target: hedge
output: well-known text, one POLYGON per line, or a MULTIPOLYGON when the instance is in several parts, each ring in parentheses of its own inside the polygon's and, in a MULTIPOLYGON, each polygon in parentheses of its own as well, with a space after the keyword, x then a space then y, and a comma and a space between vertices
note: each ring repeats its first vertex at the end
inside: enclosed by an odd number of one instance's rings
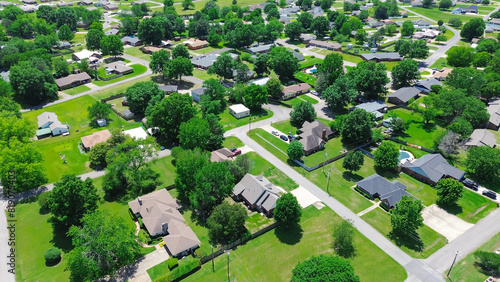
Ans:
POLYGON ((201 263, 199 258, 195 258, 191 259, 186 258, 182 260, 181 259, 181 264, 176 268, 162 276, 161 276, 154 280, 154 282, 166 282, 179 281, 185 278, 190 275, 194 272, 201 268, 201 263))
POLYGON ((178 259, 176 258, 171 258, 167 260, 167 263, 169 270, 173 270, 175 268, 179 265, 178 263, 178 259))

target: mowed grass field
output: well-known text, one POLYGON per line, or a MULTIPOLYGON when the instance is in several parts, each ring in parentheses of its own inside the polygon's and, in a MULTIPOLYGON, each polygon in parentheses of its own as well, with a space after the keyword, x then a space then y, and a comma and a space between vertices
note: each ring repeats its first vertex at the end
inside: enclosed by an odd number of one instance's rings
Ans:
POLYGON ((429 9, 418 7, 408 7, 408 9, 414 12, 422 15, 432 19, 436 21, 441 20, 446 23, 452 18, 458 18, 464 22, 464 23, 470 21, 471 19, 478 18, 483 18, 479 16, 467 15, 456 15, 451 13, 451 10, 447 11, 442 11, 437 8, 433 8, 429 9))
POLYGON ((88 158, 87 154, 79 150, 78 145, 81 141, 81 137, 89 135, 95 132, 107 129, 111 130, 115 128, 120 128, 120 124, 125 128, 137 127, 140 123, 136 123, 132 121, 127 122, 119 117, 114 113, 110 116, 112 120, 108 121, 108 125, 100 128, 93 127, 89 123, 87 108, 97 101, 91 97, 87 95, 62 103, 54 105, 41 109, 24 113, 23 115, 31 121, 36 128, 37 124, 37 116, 45 112, 54 112, 62 123, 68 123, 70 135, 66 136, 56 136, 34 141, 36 148, 40 151, 44 158, 43 164, 48 178, 48 183, 52 183, 57 181, 65 174, 75 174, 79 175, 91 171, 88 164, 88 158), (67 163, 63 163, 63 154, 67 163))
MULTIPOLYGON (((303 210, 301 222, 301 229, 285 230, 276 229, 268 232, 238 247, 230 252, 230 278, 234 281, 289 281, 292 275, 292 270, 298 263, 318 254, 335 255, 332 246, 332 234, 334 226, 343 220, 327 206, 318 211, 315 207, 311 206, 303 210)), ((357 255, 348 261, 353 265, 355 273, 359 276, 361 281, 376 281, 381 277, 388 281, 404 281, 407 276, 403 267, 397 263, 369 240, 357 231, 355 231, 354 243, 357 249, 357 255)), ((212 273, 212 267, 210 262, 204 264, 200 270, 188 277, 183 281, 224 281, 227 277, 227 255, 221 255, 215 259, 215 273, 212 273)))

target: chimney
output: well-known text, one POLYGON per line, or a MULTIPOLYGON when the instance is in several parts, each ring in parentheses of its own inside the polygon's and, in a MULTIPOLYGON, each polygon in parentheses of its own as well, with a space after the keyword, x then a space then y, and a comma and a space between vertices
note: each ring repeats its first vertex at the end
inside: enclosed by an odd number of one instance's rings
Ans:
POLYGON ((140 198, 138 198, 138 201, 141 206, 142 204, 142 199, 140 198))
POLYGON ((256 178, 260 181, 263 181, 263 176, 262 175, 258 175, 256 178))
POLYGON ((322 139, 325 140, 326 138, 326 129, 323 129, 322 134, 322 139))

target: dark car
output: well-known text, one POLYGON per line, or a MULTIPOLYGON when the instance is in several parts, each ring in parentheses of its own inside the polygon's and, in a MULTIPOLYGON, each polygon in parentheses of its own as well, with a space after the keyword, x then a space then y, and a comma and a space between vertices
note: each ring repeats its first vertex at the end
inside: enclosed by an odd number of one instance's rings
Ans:
POLYGON ((479 186, 477 183, 470 179, 467 179, 467 178, 462 182, 463 184, 463 185, 473 190, 477 191, 479 186))
POLYGON ((291 141, 293 141, 297 138, 296 137, 292 135, 288 135, 288 139, 291 141))
POLYGON ((238 148, 231 148, 230 151, 234 153, 237 149, 238 148))
POLYGON ((280 138, 285 141, 289 141, 288 140, 287 136, 283 135, 280 135, 280 138))
POLYGON ((496 193, 492 191, 488 190, 484 190, 482 193, 483 195, 493 199, 496 199, 497 197, 496 193))

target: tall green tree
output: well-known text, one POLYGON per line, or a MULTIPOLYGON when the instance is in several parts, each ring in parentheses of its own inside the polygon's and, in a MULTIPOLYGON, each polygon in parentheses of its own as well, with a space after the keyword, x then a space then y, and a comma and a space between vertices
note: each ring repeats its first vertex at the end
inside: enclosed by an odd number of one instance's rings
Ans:
POLYGON ((290 159, 295 160, 300 160, 304 155, 304 149, 302 143, 301 143, 298 141, 291 141, 287 149, 287 154, 290 159))
POLYGON ((275 99, 280 99, 283 93, 283 87, 279 79, 275 78, 271 78, 270 80, 266 82, 265 86, 266 90, 269 95, 270 96, 275 99))
POLYGON ((338 255, 345 258, 349 258, 354 256, 356 252, 356 249, 353 242, 355 229, 351 220, 347 219, 346 220, 342 220, 342 222, 334 227, 333 238, 333 247, 338 255))
POLYGON ((68 25, 65 24, 61 26, 58 31, 58 36, 60 40, 67 41, 71 41, 75 36, 74 34, 68 25))
POLYGON ((271 51, 270 55, 271 59, 270 63, 271 67, 278 76, 281 81, 286 81, 293 78, 294 73, 299 69, 298 59, 293 56, 292 52, 288 51, 285 47, 274 47, 271 51))
POLYGON ((106 211, 99 211, 85 215, 82 220, 82 227, 80 228, 73 226, 67 234, 72 237, 73 249, 68 256, 68 268, 71 272, 72 279, 79 281, 92 281, 107 275, 113 275, 121 267, 133 263, 140 255, 139 246, 136 241, 135 230, 121 218, 115 216, 106 211))
POLYGON ((265 87, 259 85, 253 84, 252 84, 244 89, 243 99, 244 105, 251 109, 252 110, 256 110, 261 109, 263 104, 267 104, 267 97, 268 95, 265 87))
POLYGON ((158 84, 151 81, 145 82, 139 82, 127 88, 125 92, 125 96, 127 100, 129 108, 132 112, 138 114, 143 114, 148 112, 156 103, 160 102, 165 95, 164 91, 158 88, 158 84))
POLYGON ((260 54, 257 56, 257 60, 256 58, 254 66, 254 71, 257 75, 259 77, 267 75, 269 75, 270 71, 270 58, 269 54, 260 54))
POLYGON ((68 76, 70 73, 69 69, 69 65, 66 61, 61 58, 62 59, 57 59, 53 61, 54 67, 54 73, 56 77, 61 77, 68 76))
POLYGON ((414 235, 419 227, 423 226, 423 218, 421 213, 424 208, 422 202, 411 197, 406 195, 403 195, 400 201, 395 205, 394 209, 391 214, 391 218, 392 232, 396 235, 402 237, 410 237, 414 235))
POLYGON ((153 73, 163 73, 164 70, 167 69, 167 65, 170 58, 170 54, 167 50, 162 49, 158 51, 153 53, 151 57, 151 61, 149 65, 149 66, 153 73))
POLYGON ((312 21, 310 28, 317 36, 323 36, 327 33, 326 32, 330 30, 329 23, 329 22, 325 16, 318 16, 320 17, 315 17, 312 21))
POLYGON ((284 30, 286 37, 288 37, 293 41, 298 41, 301 34, 304 30, 301 23, 299 22, 291 22, 285 26, 285 30, 284 30))
POLYGON ((295 127, 300 129, 305 121, 312 122, 314 121, 316 117, 316 113, 314 108, 312 104, 310 102, 306 101, 301 101, 296 105, 290 113, 290 124, 295 127))
POLYGON ((391 142, 383 142, 377 149, 374 154, 374 160, 375 166, 384 169, 394 169, 398 165, 399 161, 399 151, 397 147, 391 142))
POLYGON ((358 91, 364 94, 365 97, 369 99, 376 99, 378 95, 383 94, 387 91, 386 84, 390 81, 387 75, 386 70, 386 66, 383 64, 378 64, 372 61, 368 62, 364 61, 357 64, 357 66, 349 70, 348 75, 349 78, 353 79, 357 86, 358 91))
POLYGON ((474 18, 465 24, 462 29, 460 33, 460 36, 468 41, 470 41, 474 38, 478 38, 482 36, 484 33, 485 27, 486 27, 485 23, 482 18, 474 18))
POLYGON ((101 119, 109 120, 109 116, 111 115, 112 111, 109 105, 105 103, 98 101, 97 101, 87 108, 88 114, 88 118, 91 122, 95 122, 96 120, 101 119))
POLYGON ((193 117, 189 121, 181 123, 179 130, 179 141, 182 148, 186 149, 190 149, 199 148, 205 150, 207 146, 207 142, 210 135, 209 125, 207 120, 201 118, 193 117))
POLYGON ((342 167, 347 170, 351 171, 358 171, 363 166, 364 162, 364 156, 362 152, 357 150, 353 151, 351 151, 347 153, 343 160, 342 167))
POLYGON ((374 115, 362 109, 356 109, 348 114, 343 120, 340 129, 341 137, 348 142, 370 142, 371 138, 372 131, 371 130, 374 124, 374 115))
POLYGON ((414 32, 415 30, 413 22, 409 20, 405 21, 404 20, 401 30, 401 35, 404 36, 411 36, 414 32))
POLYGON ((102 30, 94 29, 90 29, 87 34, 86 37, 85 42, 86 40, 87 48, 90 50, 99 50, 101 47, 101 41, 104 37, 105 35, 103 31, 102 30))
POLYGON ((227 53, 221 54, 223 55, 218 56, 216 60, 213 64, 208 70, 209 75, 210 74, 216 74, 221 80, 224 79, 229 79, 234 76, 233 75, 233 70, 235 66, 235 62, 231 56, 227 53))
POLYGON ((53 190, 49 197, 49 207, 52 214, 54 222, 68 228, 73 225, 80 226, 80 221, 85 214, 94 212, 98 206, 98 202, 100 198, 94 185, 92 180, 88 177, 85 181, 72 174, 70 175, 64 175, 59 182, 56 182, 53 190))
POLYGON ((71 30, 76 30, 76 24, 78 20, 78 16, 75 11, 75 9, 68 7, 59 7, 55 12, 55 18, 57 23, 57 27, 60 27, 64 25, 68 25, 71 30))
POLYGON ((332 282, 336 281, 355 282, 359 282, 360 280, 358 276, 354 272, 354 270, 348 260, 339 257, 331 256, 322 255, 310 257, 311 258, 300 263, 292 270, 293 274, 291 280, 292 282, 307 281, 317 281, 332 282))
POLYGON ((462 196, 463 190, 463 184, 456 180, 452 178, 444 178, 439 180, 435 188, 437 191, 438 198, 437 202, 443 204, 453 204, 457 202, 462 196))
POLYGON ((109 35, 102 38, 100 43, 101 47, 102 54, 104 55, 108 55, 115 56, 122 55, 124 51, 123 43, 120 38, 116 35, 109 35))
POLYGON ((326 102, 329 108, 333 110, 342 111, 344 107, 353 101, 360 93, 357 91, 355 82, 344 75, 342 75, 332 85, 322 92, 321 96, 326 102))
POLYGON ((295 196, 290 193, 286 193, 277 200, 276 205, 274 212, 274 217, 277 223, 279 223, 282 227, 286 228, 290 228, 296 226, 300 223, 300 219, 302 214, 302 209, 299 204, 295 196))
POLYGON ((313 19, 313 15, 310 13, 306 12, 302 12, 297 18, 297 21, 300 22, 304 30, 309 30, 309 29, 311 26, 313 19))
POLYGON ((334 83, 337 79, 339 77, 344 73, 343 63, 343 59, 342 56, 336 53, 329 53, 325 58, 322 64, 318 67, 318 71, 326 74, 328 79, 328 84, 330 85, 334 83))
POLYGON ((42 69, 36 68, 32 62, 24 61, 10 68, 10 76, 9 76, 11 85, 16 97, 21 100, 29 104, 34 105, 46 101, 57 99, 57 94, 58 88, 52 75, 52 73, 49 68, 45 63, 42 69))
POLYGON ((231 205, 224 201, 214 209, 207 221, 209 239, 212 244, 232 242, 242 237, 247 231, 245 224, 246 218, 248 217, 246 209, 241 205, 236 203, 231 205))
POLYGON ((154 105, 148 117, 148 121, 152 127, 159 127, 160 134, 164 139, 176 143, 178 140, 178 136, 180 124, 189 120, 197 114, 197 109, 192 105, 193 103, 192 99, 189 94, 172 93, 167 97, 163 98, 160 102, 154 105))
POLYGON ((175 59, 179 57, 181 57, 188 58, 189 60, 190 55, 188 50, 186 46, 184 45, 178 44, 172 51, 172 58, 175 59))
POLYGON ((468 172, 476 175, 480 180, 485 181, 497 181, 500 174, 500 150, 486 146, 481 146, 479 147, 473 147, 469 149, 467 155, 466 164, 468 172))
POLYGON ((415 83, 420 77, 420 73, 418 70, 418 62, 412 59, 408 59, 402 61, 396 65, 393 69, 391 73, 392 77, 392 84, 394 89, 398 89, 404 87, 409 86, 415 83))
POLYGON ((226 89, 215 79, 212 78, 204 81, 203 86, 205 89, 204 94, 201 98, 200 104, 202 109, 202 113, 205 115, 211 113, 216 114, 216 115, 220 114, 225 110, 227 102, 225 96, 226 98, 226 89))
POLYGON ((188 58, 180 57, 174 59, 169 61, 167 65, 167 69, 163 71, 163 76, 172 79, 177 79, 180 81, 182 78, 182 76, 189 76, 193 74, 193 70, 194 68, 191 62, 188 58))
POLYGON ((210 162, 210 154, 201 150, 198 147, 194 150, 181 150, 176 156, 173 149, 172 154, 174 156, 176 165, 176 175, 175 182, 176 188, 179 192, 179 198, 183 200, 189 200, 189 197, 193 190, 193 186, 194 188, 196 184, 195 174, 199 171, 206 165, 210 162))
POLYGON ((451 49, 446 53, 448 54, 447 58, 447 62, 450 66, 455 67, 469 67, 471 64, 473 60, 474 53, 474 49, 469 47, 461 46, 455 46, 455 47, 451 49))

